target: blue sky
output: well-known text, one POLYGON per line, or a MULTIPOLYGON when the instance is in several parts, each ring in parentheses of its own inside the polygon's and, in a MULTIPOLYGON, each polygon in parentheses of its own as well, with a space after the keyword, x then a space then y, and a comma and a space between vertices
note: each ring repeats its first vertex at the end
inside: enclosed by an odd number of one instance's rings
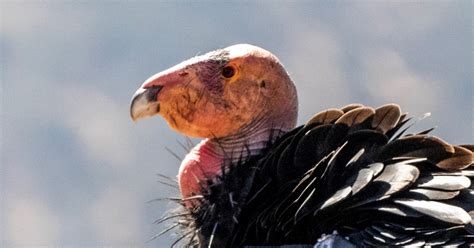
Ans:
POLYGON ((432 116, 413 129, 436 126, 435 134, 453 143, 473 143, 472 2, 465 1, 409 3, 395 2, 386 3, 378 2, 266 2, 252 3, 224 2, 136 2, 114 1, 105 2, 2 1, 1 6, 0 53, 1 96, 0 247, 54 246, 93 247, 168 246, 174 238, 168 234, 150 242, 146 241, 164 227, 151 224, 175 205, 163 202, 146 203, 153 199, 165 196, 176 196, 178 192, 158 183, 157 172, 174 178, 180 163, 167 151, 166 147, 182 155, 186 154, 177 142, 186 139, 169 129, 163 119, 153 118, 134 124, 129 117, 129 102, 132 95, 145 79, 156 73, 197 54, 239 43, 248 43, 260 46, 275 53, 287 68, 298 88, 300 101, 299 124, 321 109, 358 102, 375 106, 395 101, 415 117, 431 111, 432 116))

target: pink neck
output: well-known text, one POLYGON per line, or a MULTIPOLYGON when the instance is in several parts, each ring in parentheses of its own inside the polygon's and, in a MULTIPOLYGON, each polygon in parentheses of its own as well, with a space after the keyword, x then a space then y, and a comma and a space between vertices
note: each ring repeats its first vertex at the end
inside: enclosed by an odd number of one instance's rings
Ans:
MULTIPOLYGON (((205 139, 193 148, 185 157, 181 164, 178 174, 178 181, 181 193, 183 199, 199 194, 206 185, 208 178, 213 178, 216 174, 220 174, 221 164, 223 164, 224 160, 223 156, 216 152, 217 149, 210 139, 205 139)), ((186 206, 189 206, 190 201, 185 201, 186 206)))
MULTIPOLYGON (((203 140, 190 151, 183 160, 180 167, 178 175, 178 181, 182 197, 184 199, 200 195, 205 191, 209 183, 217 179, 220 174, 228 168, 229 165, 240 160, 244 161, 248 158, 253 155, 259 154, 261 150, 266 148, 269 144, 294 127, 296 123, 296 107, 285 112, 278 118, 273 117, 272 122, 261 119, 242 128, 237 134, 222 138, 208 139, 203 140), (277 127, 272 123, 280 123, 277 127)), ((189 208, 195 205, 195 201, 185 200, 185 205, 189 208)))
MULTIPOLYGON (((230 164, 257 154, 268 145, 268 143, 279 137, 288 130, 274 130, 267 129, 254 133, 251 140, 247 140, 249 137, 228 137, 221 139, 205 139, 195 146, 185 157, 181 164, 178 175, 179 184, 182 197, 184 199, 200 194, 207 185, 209 181, 215 180, 230 164)), ((191 201, 185 201, 186 206, 192 206, 191 201)))

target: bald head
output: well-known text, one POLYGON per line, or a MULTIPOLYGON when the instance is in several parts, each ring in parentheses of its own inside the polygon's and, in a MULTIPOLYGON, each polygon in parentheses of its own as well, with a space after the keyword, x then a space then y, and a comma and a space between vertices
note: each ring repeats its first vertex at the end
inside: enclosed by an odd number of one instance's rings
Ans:
POLYGON ((165 118, 169 125, 179 132, 192 137, 219 138, 235 134, 256 122, 263 123, 285 129, 290 129, 296 124, 297 100, 295 87, 283 67, 275 56, 262 48, 245 44, 239 44, 207 53, 190 59, 155 75, 149 78, 135 94, 131 107, 131 115, 134 120, 158 114, 165 118))
MULTIPOLYGON (((191 150, 182 162, 178 174, 178 180, 182 197, 187 198, 204 192, 208 182, 216 180, 224 168, 229 164, 259 153, 272 140, 295 126, 297 115, 297 97, 294 85, 284 68, 273 54, 256 46, 241 44, 214 51, 197 57, 192 58, 151 77, 135 93, 131 105, 131 116, 133 120, 156 115, 161 115, 173 129, 187 136, 207 138, 191 150)), ((185 205, 190 208, 199 203, 186 200, 185 205)))

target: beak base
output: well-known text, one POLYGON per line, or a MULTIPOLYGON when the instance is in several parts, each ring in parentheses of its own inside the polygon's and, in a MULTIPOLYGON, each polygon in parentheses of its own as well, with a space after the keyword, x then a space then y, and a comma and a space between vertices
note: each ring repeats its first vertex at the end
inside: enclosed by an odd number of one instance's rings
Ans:
POLYGON ((152 116, 158 114, 160 110, 160 105, 157 99, 158 94, 163 87, 161 86, 153 86, 148 88, 139 88, 135 93, 132 98, 130 106, 130 115, 133 121, 137 121, 140 119, 152 116))

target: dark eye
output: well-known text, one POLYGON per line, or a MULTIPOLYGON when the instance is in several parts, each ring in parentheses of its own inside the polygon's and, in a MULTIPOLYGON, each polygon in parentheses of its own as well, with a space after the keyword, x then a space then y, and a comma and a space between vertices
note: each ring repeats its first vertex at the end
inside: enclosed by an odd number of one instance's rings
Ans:
POLYGON ((225 66, 222 70, 222 76, 226 78, 230 78, 234 76, 235 74, 235 68, 232 66, 225 66))

